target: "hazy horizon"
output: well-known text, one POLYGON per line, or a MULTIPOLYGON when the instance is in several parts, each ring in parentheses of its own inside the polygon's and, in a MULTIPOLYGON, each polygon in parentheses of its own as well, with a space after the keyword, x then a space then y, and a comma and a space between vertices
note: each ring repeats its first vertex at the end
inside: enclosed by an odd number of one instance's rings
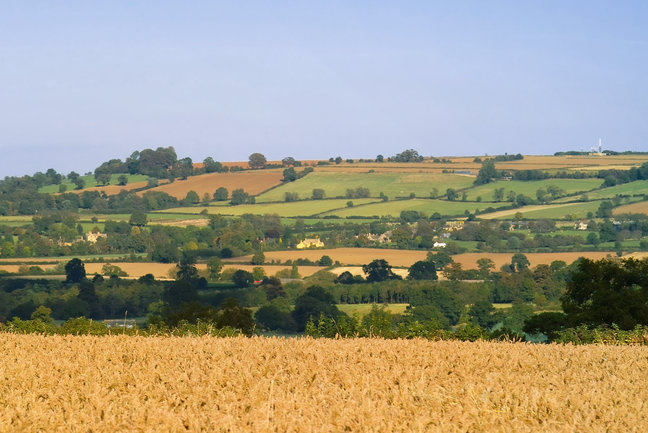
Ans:
POLYGON ((125 159, 133 150, 173 146, 180 157, 188 156, 198 163, 208 156, 221 161, 244 161, 253 152, 262 152, 270 161, 293 155, 296 159, 371 158, 379 154, 390 156, 412 147, 427 156, 456 156, 512 153, 543 154, 596 147, 601 136, 604 149, 648 151, 648 28, 648 3, 591 1, 524 3, 510 1, 406 2, 192 2, 180 4, 172 1, 91 3, 74 1, 53 4, 27 1, 3 5, 0 29, 0 177, 28 174, 53 168, 62 173, 89 171, 111 158, 125 159))

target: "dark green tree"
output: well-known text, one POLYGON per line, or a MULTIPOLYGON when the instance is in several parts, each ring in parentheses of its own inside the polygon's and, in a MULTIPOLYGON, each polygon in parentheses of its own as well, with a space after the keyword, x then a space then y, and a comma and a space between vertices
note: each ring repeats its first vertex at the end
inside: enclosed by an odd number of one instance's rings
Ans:
POLYGON ((475 185, 480 185, 484 184, 489 183, 496 179, 498 176, 497 170, 495 168, 495 163, 493 159, 484 160, 476 178, 474 182, 475 185))
POLYGON ((376 259, 370 263, 362 266, 363 272, 367 275, 365 279, 369 282, 378 282, 393 279, 402 279, 402 277, 393 273, 391 265, 389 265, 387 261, 383 259, 376 259))
POLYGON ((213 199, 217 201, 225 201, 228 199, 229 195, 228 189, 224 187, 220 187, 214 192, 213 197, 213 199))
POLYGON ((129 224, 133 226, 137 226, 142 227, 146 225, 147 223, 147 214, 144 212, 140 210, 135 210, 131 215, 129 220, 129 224))
POLYGON ((590 326, 607 325, 617 324, 621 329, 631 329, 638 324, 648 325, 648 260, 637 260, 629 258, 619 262, 604 259, 597 261, 586 259, 581 259, 567 284, 566 291, 562 298, 562 304, 563 310, 567 316, 567 323, 571 326, 583 324, 590 326))
POLYGON ((239 288, 243 288, 248 287, 254 283, 254 279, 253 275, 249 272, 244 270, 238 269, 240 270, 235 271, 232 276, 232 280, 235 286, 239 288))
POLYGON ((320 286, 310 286, 303 295, 296 298, 295 305, 292 315, 297 325, 299 331, 303 331, 308 319, 319 320, 320 315, 331 318, 336 319, 344 315, 336 306, 333 296, 326 290, 320 286))
POLYGON ((86 275, 85 267, 82 261, 78 258, 74 258, 69 261, 65 264, 66 282, 77 283, 85 279, 86 275))
POLYGON ((249 156, 249 164, 250 168, 255 169, 261 169, 265 167, 267 163, 266 157, 263 154, 259 153, 254 153, 249 156))
POLYGON ((409 269, 407 278, 411 280, 437 280, 438 278, 436 271, 436 267, 434 263, 435 262, 427 261, 418 261, 413 264, 409 269))

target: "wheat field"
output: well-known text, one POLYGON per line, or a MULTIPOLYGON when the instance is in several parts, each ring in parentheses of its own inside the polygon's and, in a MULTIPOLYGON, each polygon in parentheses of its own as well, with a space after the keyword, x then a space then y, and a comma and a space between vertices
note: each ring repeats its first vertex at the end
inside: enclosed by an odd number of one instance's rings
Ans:
POLYGON ((568 346, 513 343, 363 339, 331 340, 260 338, 81 336, 0 335, 0 431, 87 432, 344 432, 500 432, 647 431, 648 348, 631 346, 568 346))

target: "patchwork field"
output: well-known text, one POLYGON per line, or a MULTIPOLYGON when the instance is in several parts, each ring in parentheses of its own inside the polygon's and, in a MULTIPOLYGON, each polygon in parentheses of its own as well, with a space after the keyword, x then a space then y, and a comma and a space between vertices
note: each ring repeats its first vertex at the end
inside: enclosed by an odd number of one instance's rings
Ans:
POLYGON ((250 195, 256 195, 276 185, 280 184, 283 176, 283 169, 269 169, 267 170, 249 170, 240 172, 224 173, 213 173, 188 177, 187 180, 176 180, 172 183, 162 185, 146 191, 161 191, 166 193, 179 199, 184 199, 187 193, 191 190, 195 191, 202 200, 204 193, 208 193, 211 197, 216 190, 220 187, 224 187, 228 189, 229 193, 236 189, 242 189, 250 195))
POLYGON ((358 173, 345 171, 337 172, 325 172, 317 170, 297 181, 285 184, 258 197, 257 202, 283 201, 287 192, 298 193, 300 198, 311 198, 313 189, 318 188, 324 189, 326 197, 345 197, 346 189, 355 189, 359 187, 368 188, 372 197, 378 197, 381 192, 391 198, 398 197, 408 197, 412 192, 421 197, 429 197, 432 190, 435 186, 442 195, 448 187, 458 189, 470 186, 475 178, 459 175, 435 173, 387 173, 381 172, 367 173, 358 173))
POLYGON ((648 348, 629 346, 583 346, 535 345, 515 343, 361 339, 341 340, 286 339, 282 338, 100 337, 20 335, 3 334, 0 338, 0 362, 3 379, 0 383, 0 425, 7 431, 74 431, 113 432, 119 431, 340 432, 346 431, 399 432, 503 432, 646 431, 648 427, 648 388, 642 378, 648 374, 648 348))

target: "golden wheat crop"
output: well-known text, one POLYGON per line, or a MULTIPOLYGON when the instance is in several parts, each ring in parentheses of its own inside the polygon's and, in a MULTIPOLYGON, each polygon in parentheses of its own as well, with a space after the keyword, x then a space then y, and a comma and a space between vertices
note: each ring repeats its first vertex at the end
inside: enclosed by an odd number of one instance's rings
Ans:
POLYGON ((132 337, 124 336, 90 337, 0 334, 0 431, 139 432, 191 431, 228 432, 332 432, 355 431, 407 432, 616 431, 646 431, 648 414, 648 347, 534 345, 515 343, 361 339, 329 340, 265 338, 132 337))

